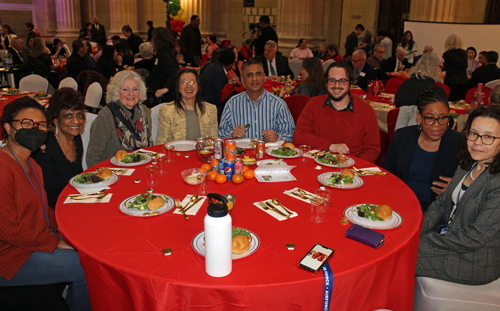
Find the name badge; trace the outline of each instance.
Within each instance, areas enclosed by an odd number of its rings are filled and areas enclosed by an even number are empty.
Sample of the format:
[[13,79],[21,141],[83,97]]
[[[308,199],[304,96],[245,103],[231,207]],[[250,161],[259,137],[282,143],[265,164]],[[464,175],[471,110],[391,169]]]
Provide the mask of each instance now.
[[365,72],[361,72],[360,75],[362,77],[363,77],[367,74]]
[[155,60],[155,65],[158,65],[158,59]]

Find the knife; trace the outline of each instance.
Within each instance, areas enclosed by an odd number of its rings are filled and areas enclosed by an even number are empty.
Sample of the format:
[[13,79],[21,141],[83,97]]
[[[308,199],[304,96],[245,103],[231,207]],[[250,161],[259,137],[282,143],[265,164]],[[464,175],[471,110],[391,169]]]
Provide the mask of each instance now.
[[186,207],[186,209],[184,209],[184,213],[185,213],[191,208],[194,206],[203,199],[205,198],[201,197],[199,198],[192,203],[191,204],[190,206]]
[[266,205],[274,211],[283,216],[287,218],[288,220],[290,217],[291,216],[282,212],[278,209],[272,205],[268,202],[265,202]]

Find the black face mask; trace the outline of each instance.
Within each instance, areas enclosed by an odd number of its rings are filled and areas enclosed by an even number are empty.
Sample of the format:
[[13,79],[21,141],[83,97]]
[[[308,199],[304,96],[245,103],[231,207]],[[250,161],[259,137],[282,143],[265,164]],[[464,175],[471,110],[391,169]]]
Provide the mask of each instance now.
[[28,129],[30,130],[21,128],[16,132],[14,137],[15,141],[32,152],[36,151],[36,150],[46,142],[47,138],[47,133],[42,133],[36,128]]

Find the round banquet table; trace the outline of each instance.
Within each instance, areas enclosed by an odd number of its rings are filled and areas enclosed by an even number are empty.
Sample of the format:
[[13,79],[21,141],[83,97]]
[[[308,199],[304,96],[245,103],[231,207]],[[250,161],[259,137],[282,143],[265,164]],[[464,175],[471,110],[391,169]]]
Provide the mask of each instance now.
[[[298,179],[292,182],[272,183],[259,183],[256,179],[246,180],[241,184],[209,182],[209,192],[235,194],[235,206],[231,214],[233,225],[253,231],[261,240],[260,248],[248,257],[233,261],[232,274],[222,278],[209,277],[205,272],[204,258],[196,253],[191,246],[192,238],[203,230],[203,221],[208,204],[206,200],[196,216],[191,216],[186,221],[181,214],[173,214],[173,210],[161,215],[149,217],[134,217],[123,214],[118,210],[119,203],[128,197],[146,191],[144,165],[139,166],[131,176],[121,176],[116,184],[111,186],[112,197],[109,203],[64,203],[63,197],[58,200],[56,211],[57,220],[64,239],[77,249],[86,275],[93,310],[321,310],[324,300],[324,277],[322,273],[314,274],[296,266],[302,258],[317,242],[336,251],[329,261],[333,274],[333,286],[330,310],[372,310],[380,308],[395,310],[411,310],[413,305],[414,277],[422,215],[418,201],[410,189],[395,176],[363,176],[365,183],[360,189],[332,189],[331,205],[323,223],[317,224],[310,222],[310,204],[284,194],[283,191],[298,187],[314,193],[318,186],[317,175],[336,169],[323,166],[321,170],[314,169],[317,164],[311,158],[307,164],[297,159],[284,159],[288,164],[297,166],[290,172]],[[400,227],[388,230],[377,230],[385,235],[385,244],[376,249],[345,237],[345,232],[351,225],[342,225],[340,221],[346,208],[357,203],[388,204],[403,217],[404,222]],[[202,160],[193,152],[183,152],[168,164],[167,175],[159,176],[159,185],[153,188],[155,193],[163,193],[182,200],[187,194],[197,194],[198,186],[185,184],[180,173],[183,169],[202,166]],[[276,197],[288,208],[298,213],[297,217],[280,222],[251,203]],[[357,168],[372,167],[371,163],[355,158]],[[77,193],[71,186],[67,186],[61,195]],[[174,251],[170,256],[164,256],[161,249],[170,248]],[[112,167],[108,160],[88,169],[105,166]],[[296,243],[296,250],[287,250],[286,243]],[[149,149],[161,153],[161,145]],[[133,182],[136,177],[143,180],[137,184]]]

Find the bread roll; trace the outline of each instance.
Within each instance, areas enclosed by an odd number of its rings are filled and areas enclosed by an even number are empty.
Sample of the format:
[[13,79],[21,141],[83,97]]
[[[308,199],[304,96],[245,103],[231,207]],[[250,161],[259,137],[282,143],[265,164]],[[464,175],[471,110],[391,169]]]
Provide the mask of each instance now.
[[377,210],[377,216],[382,219],[385,220],[389,220],[392,216],[392,210],[388,205],[384,204],[383,204],[379,206]]
[[164,205],[164,200],[160,197],[156,197],[155,199],[151,200],[149,200],[147,206],[149,210],[155,210],[159,208]]
[[38,90],[37,95],[45,95],[46,93],[42,90],[40,91],[39,92]]
[[349,169],[345,168],[341,171],[341,175],[342,177],[347,176],[351,178],[354,178],[355,175],[353,171]]
[[290,142],[287,142],[285,143],[281,146],[286,147],[293,150],[294,148],[295,150],[295,146],[294,144]]
[[98,171],[97,176],[105,180],[109,179],[112,175],[113,174],[111,170],[107,168],[103,168]]
[[241,254],[245,252],[249,249],[250,243],[250,239],[246,236],[239,235],[232,238],[232,253],[237,254]]
[[121,161],[123,160],[125,156],[127,156],[128,153],[124,150],[120,150],[116,152],[115,157],[117,161]]

